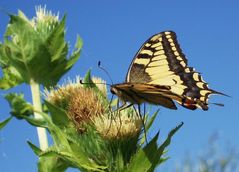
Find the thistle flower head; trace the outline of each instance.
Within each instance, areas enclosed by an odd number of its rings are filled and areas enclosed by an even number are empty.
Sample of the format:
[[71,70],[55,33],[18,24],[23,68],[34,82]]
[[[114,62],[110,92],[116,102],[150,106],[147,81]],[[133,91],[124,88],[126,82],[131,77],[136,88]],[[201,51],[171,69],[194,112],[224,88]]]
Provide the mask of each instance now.
[[[46,98],[46,100],[59,107],[63,109],[67,112],[69,118],[73,121],[76,126],[78,131],[83,131],[82,124],[89,123],[93,119],[98,116],[99,116],[104,113],[105,109],[105,106],[103,106],[102,102],[93,89],[88,88],[84,88],[80,82],[80,78],[78,75],[75,80],[68,79],[67,81],[56,89],[52,88],[49,90],[45,89],[43,94]],[[106,82],[102,80],[98,78],[97,80],[101,80],[99,81],[103,83]],[[94,76],[92,79],[94,83],[95,81]],[[100,90],[104,88],[99,88]],[[105,87],[105,91],[106,93],[106,89]]]
[[71,96],[71,98],[69,102],[68,110],[68,114],[75,124],[78,130],[81,131],[82,129],[82,124],[88,123],[98,116],[102,115],[104,113],[105,109],[98,97],[95,93],[93,89],[89,89],[81,88],[76,90],[75,90]]
[[47,23],[58,22],[59,20],[59,13],[58,11],[57,15],[53,14],[52,12],[47,10],[46,8],[46,4],[44,7],[38,6],[36,8],[36,16],[35,20],[38,22],[43,22]]
[[63,85],[58,85],[56,89],[55,88],[45,89],[43,94],[46,99],[46,100],[59,107],[65,110],[67,110],[68,105],[69,107],[69,102],[71,98],[71,97],[78,89],[82,89],[82,84],[80,84],[80,78],[78,77],[74,80],[69,79],[62,84]]
[[44,7],[40,6],[37,6],[36,9],[36,17],[33,17],[31,21],[30,22],[34,29],[42,34],[46,34],[51,33],[51,32],[59,23],[59,11],[56,15],[50,11],[46,10],[46,4]]
[[126,109],[127,110],[123,110],[119,113],[116,112],[110,115],[114,115],[112,120],[111,116],[106,115],[95,118],[93,122],[97,130],[103,138],[105,138],[108,140],[120,140],[132,138],[138,136],[141,131],[142,127],[142,122],[140,118],[134,112],[130,112],[130,111]]

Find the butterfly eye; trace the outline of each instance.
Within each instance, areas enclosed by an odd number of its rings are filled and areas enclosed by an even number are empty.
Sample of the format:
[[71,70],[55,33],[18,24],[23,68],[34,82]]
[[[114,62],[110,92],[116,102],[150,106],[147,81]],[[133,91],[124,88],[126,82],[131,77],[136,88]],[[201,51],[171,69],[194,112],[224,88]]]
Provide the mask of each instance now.
[[116,94],[116,89],[111,87],[110,90],[110,91],[112,94]]

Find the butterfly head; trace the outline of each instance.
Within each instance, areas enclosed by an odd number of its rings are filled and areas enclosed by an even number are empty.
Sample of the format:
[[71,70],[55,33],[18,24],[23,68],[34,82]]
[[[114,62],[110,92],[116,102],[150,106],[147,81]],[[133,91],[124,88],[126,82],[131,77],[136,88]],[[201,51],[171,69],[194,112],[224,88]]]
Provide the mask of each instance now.
[[110,92],[113,94],[119,96],[117,97],[121,97],[122,93],[122,91],[116,86],[118,85],[111,85]]
[[138,99],[137,99],[132,91],[132,89],[134,86],[133,84],[123,83],[119,84],[117,84],[111,85],[111,86],[110,90],[112,94],[116,95],[121,101],[125,102],[129,102],[135,104],[139,104],[142,102]]
[[110,91],[112,94],[116,94],[116,90],[117,91],[114,87],[111,86]]

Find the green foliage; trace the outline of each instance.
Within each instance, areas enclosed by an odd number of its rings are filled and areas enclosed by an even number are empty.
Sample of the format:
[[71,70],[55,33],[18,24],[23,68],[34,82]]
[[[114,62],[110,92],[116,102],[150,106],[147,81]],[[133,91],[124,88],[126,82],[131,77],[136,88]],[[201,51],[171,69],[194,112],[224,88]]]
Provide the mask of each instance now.
[[[78,60],[82,46],[82,41],[78,35],[75,48],[70,55],[68,51],[69,44],[65,41],[65,26],[66,16],[63,16],[61,21],[58,20],[59,16],[55,16],[44,8],[38,7],[36,12],[37,16],[30,19],[27,18],[23,12],[19,11],[18,15],[9,14],[10,20],[8,26],[4,35],[4,39],[3,43],[0,43],[0,67],[2,67],[3,76],[0,79],[0,89],[9,89],[22,83],[27,83],[31,87],[34,110],[42,111],[40,93],[40,84],[46,87],[55,86],[59,80],[75,63]],[[23,118],[36,127],[39,122],[42,126],[46,125],[44,120],[40,119],[34,119],[33,117],[28,116],[33,112],[28,104],[23,102],[23,97],[11,94],[5,97],[12,108],[11,114],[19,119]],[[38,130],[41,134],[39,136],[40,146],[45,149],[47,146],[47,138],[44,130]],[[39,115],[35,112],[34,112],[35,118]]]
[[[89,70],[84,79],[82,89],[93,90],[100,102],[107,108],[96,114],[94,119],[84,118],[83,129],[79,130],[76,123],[70,117],[66,110],[48,101],[44,100],[44,112],[42,112],[39,89],[40,84],[46,87],[54,86],[59,80],[73,65],[79,57],[82,44],[80,37],[78,35],[73,53],[67,59],[68,53],[68,45],[65,39],[65,24],[66,16],[63,17],[61,21],[58,21],[58,17],[45,14],[47,20],[41,19],[35,19],[29,20],[20,10],[18,15],[10,15],[10,21],[4,36],[4,43],[0,43],[0,65],[2,68],[3,76],[0,80],[0,89],[9,89],[22,83],[26,83],[31,85],[33,97],[34,107],[24,99],[24,94],[10,93],[5,96],[11,108],[11,115],[16,118],[25,120],[32,126],[46,128],[53,140],[53,144],[46,149],[39,148],[29,141],[28,144],[35,154],[39,157],[38,168],[38,172],[64,172],[68,167],[76,168],[82,171],[114,171],[118,172],[129,171],[154,171],[156,167],[168,158],[163,157],[167,147],[170,143],[173,136],[182,126],[182,124],[171,130],[166,139],[162,144],[158,144],[159,134],[156,134],[149,143],[145,143],[142,121],[138,123],[139,117],[136,117],[137,112],[132,108],[128,108],[121,111],[112,111],[116,106],[109,108],[115,103],[109,102],[108,98],[91,79],[91,71]],[[147,134],[157,115],[157,110],[152,116],[145,114],[149,120],[144,126]],[[99,129],[96,124],[99,116],[105,121]],[[4,127],[11,119],[11,117],[0,123],[0,129]],[[116,126],[110,125],[108,129],[102,131],[100,130],[109,124],[117,124],[117,120],[120,125]],[[110,127],[114,128],[109,133]],[[84,108],[80,113],[84,113]],[[68,102],[66,100],[66,108]]]
[[167,139],[159,146],[157,144],[159,133],[157,133],[153,139],[144,147],[138,150],[138,151],[134,157],[132,159],[126,171],[130,172],[133,171],[141,172],[150,171],[154,171],[154,170],[160,163],[164,161],[164,159],[162,156],[164,152],[166,147],[169,145],[174,134],[182,127],[183,123],[181,123],[181,124],[169,132]]
[[9,122],[11,122],[9,121],[13,118],[11,117],[10,117],[5,120],[0,122],[0,130],[4,128],[7,124]]
[[[125,139],[115,140],[108,140],[102,137],[96,130],[93,124],[86,124],[86,132],[79,134],[73,124],[69,119],[65,111],[47,101],[44,103],[50,115],[42,112],[38,112],[43,118],[37,119],[32,116],[32,106],[24,100],[23,94],[18,94],[10,93],[6,97],[12,109],[11,114],[20,119],[24,119],[34,126],[39,127],[43,127],[47,129],[53,139],[54,144],[44,151],[43,151],[29,141],[29,145],[34,152],[39,158],[38,167],[39,171],[45,171],[49,172],[64,171],[70,167],[79,169],[82,171],[146,171],[152,171],[161,163],[166,159],[163,156],[165,149],[170,143],[172,137],[182,125],[182,124],[177,127],[170,132],[166,140],[160,145],[156,144],[159,136],[158,133],[149,143],[144,145],[140,143],[140,138],[143,134],[137,134],[133,137]],[[148,121],[149,121],[146,125],[146,130],[149,130],[158,112],[157,110]],[[123,110],[129,114],[135,113],[131,108]],[[90,77],[88,72],[85,81],[87,83],[91,81]],[[103,96],[98,88],[93,89]],[[101,97],[103,102],[106,97]]]
[[[31,143],[29,141],[28,143],[33,150],[40,158],[38,166],[40,171],[48,170],[49,171],[58,171],[56,170],[62,171],[61,168],[65,169],[67,167],[73,167],[83,169],[98,171],[102,171],[102,169],[106,167],[98,165],[93,161],[92,161],[87,157],[85,155],[82,151],[81,144],[79,144],[79,136],[76,136],[77,132],[74,130],[67,131],[67,128],[61,129],[64,127],[55,125],[54,123],[48,114],[41,113],[44,123],[35,119],[35,118],[24,117],[29,123],[35,126],[43,127],[47,128],[53,139],[54,145],[50,147],[45,151],[42,151]],[[61,115],[63,110],[57,109],[59,110],[54,109],[53,113]],[[50,103],[47,104],[48,109],[52,108]],[[74,133],[75,137],[71,137]],[[74,132],[70,134],[69,132]]]
[[[29,84],[31,80],[32,80],[45,86],[48,87],[56,84],[63,74],[67,72],[77,60],[79,58],[80,52],[82,46],[82,42],[79,36],[78,37],[75,45],[75,49],[71,55],[67,59],[66,57],[68,53],[68,43],[64,40],[65,34],[65,22],[66,18],[65,15],[60,22],[54,22],[50,26],[47,22],[44,30],[42,22],[35,22],[26,18],[24,14],[20,11],[18,16],[14,15],[10,15],[10,21],[4,36],[4,43],[0,43],[0,64],[3,69],[3,76],[0,80],[0,89],[8,89],[24,82]],[[51,26],[52,29],[48,29]]]
[[91,76],[91,70],[88,70],[84,78],[83,83],[84,88],[89,88],[94,90],[98,97],[102,100],[105,105],[108,105],[109,103],[108,99],[107,98],[100,90],[94,82],[92,81]]
[[25,116],[29,116],[33,114],[33,108],[31,104],[25,101],[24,96],[23,94],[12,93],[8,93],[10,94],[5,95],[5,98],[8,102],[11,108],[11,113],[10,111],[11,115],[12,115],[18,118],[18,119],[22,119],[24,115]]
[[58,107],[57,107],[49,102],[45,100],[45,105],[47,106],[48,110],[50,113],[53,123],[57,125],[58,126],[63,128],[68,126],[69,124],[69,118],[67,116],[66,112],[62,109],[61,109]]
[[[69,120],[65,111],[45,100],[45,105],[48,109],[49,115],[42,112],[38,113],[43,117],[40,119],[33,118],[30,114],[32,114],[32,108],[24,99],[22,94],[10,94],[6,96],[12,108],[12,114],[19,118],[24,119],[34,126],[39,127],[43,127],[47,129],[53,139],[54,144],[46,150],[43,151],[29,141],[28,144],[39,158],[38,167],[39,171],[47,171],[51,172],[60,171],[64,171],[70,167],[79,169],[82,171],[153,171],[159,164],[165,160],[163,156],[165,149],[170,143],[172,137],[182,125],[182,124],[177,127],[170,132],[166,140],[161,145],[157,145],[158,133],[148,144],[144,145],[140,144],[140,138],[143,134],[138,134],[130,138],[117,140],[108,140],[102,137],[95,129],[94,125],[90,124],[85,127],[87,127],[86,132],[80,134],[74,127],[73,123]],[[148,130],[152,124],[158,111],[153,114],[146,126]],[[136,113],[131,109],[125,109],[126,113]],[[101,90],[97,89],[95,91],[99,92]],[[86,78],[90,76],[87,74]]]

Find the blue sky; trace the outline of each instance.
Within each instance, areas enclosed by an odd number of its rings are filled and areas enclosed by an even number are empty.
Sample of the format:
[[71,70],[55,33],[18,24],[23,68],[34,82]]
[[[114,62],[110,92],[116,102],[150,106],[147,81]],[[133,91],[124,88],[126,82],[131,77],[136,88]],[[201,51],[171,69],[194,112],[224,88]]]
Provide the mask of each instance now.
[[[77,75],[83,76],[89,68],[92,68],[93,75],[99,76],[110,82],[103,72],[97,68],[97,62],[100,60],[110,73],[115,83],[123,82],[130,63],[133,57],[138,50],[142,43],[154,34],[166,30],[172,30],[176,32],[178,37],[179,42],[189,62],[189,66],[195,67],[197,71],[201,72],[205,81],[209,82],[211,88],[225,93],[232,96],[230,98],[219,96],[212,96],[211,102],[217,102],[224,103],[225,107],[210,106],[209,111],[205,112],[201,110],[192,111],[179,107],[176,112],[162,107],[152,131],[151,136],[160,129],[161,139],[165,138],[169,130],[174,127],[182,121],[186,124],[182,128],[176,135],[170,145],[168,155],[171,157],[164,167],[166,170],[184,157],[185,152],[190,152],[195,155],[204,148],[210,136],[215,132],[219,132],[223,140],[229,141],[239,149],[239,138],[237,133],[239,130],[239,116],[238,112],[239,94],[238,88],[239,42],[239,2],[235,0],[208,1],[204,0],[198,1],[183,0],[179,1],[171,1],[153,0],[147,1],[133,0],[129,1],[125,0],[117,1],[104,0],[98,1],[58,1],[54,0],[48,1],[39,1],[35,0],[29,1],[4,0],[0,2],[0,9],[12,13],[16,13],[19,8],[29,17],[35,16],[35,5],[45,5],[55,13],[59,11],[61,16],[65,13],[67,14],[67,39],[73,47],[77,33],[81,36],[84,42],[82,53],[80,58],[71,71],[66,74],[63,79],[69,77],[73,78]],[[26,143],[27,139],[37,144],[36,130],[25,122],[14,119],[0,134],[0,171],[6,172],[19,170],[27,172],[30,171],[36,171],[36,165],[37,159]],[[1,90],[0,93],[0,121],[9,116],[9,106],[3,98],[5,92]],[[0,39],[1,41],[9,18],[4,12],[0,12]],[[12,90],[18,92],[23,91],[27,98],[30,102],[30,89],[25,84]]]

